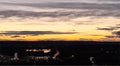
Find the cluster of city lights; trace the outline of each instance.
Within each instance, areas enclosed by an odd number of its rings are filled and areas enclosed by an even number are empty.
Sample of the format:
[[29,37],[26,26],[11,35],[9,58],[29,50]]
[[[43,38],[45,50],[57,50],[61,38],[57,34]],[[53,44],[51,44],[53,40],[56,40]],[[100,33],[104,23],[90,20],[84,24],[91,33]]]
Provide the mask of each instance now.
[[47,53],[51,52],[51,49],[26,49],[27,52],[42,52]]
[[38,59],[48,60],[49,58],[49,56],[36,56],[38,57],[34,56],[31,56],[32,59],[40,60]]

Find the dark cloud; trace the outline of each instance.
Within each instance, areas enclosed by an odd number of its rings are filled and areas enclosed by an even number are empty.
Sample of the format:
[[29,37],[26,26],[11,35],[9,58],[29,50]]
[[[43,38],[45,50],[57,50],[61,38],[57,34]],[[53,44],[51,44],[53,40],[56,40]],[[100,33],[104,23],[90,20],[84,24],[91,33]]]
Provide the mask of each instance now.
[[91,16],[102,17],[107,16],[120,17],[120,12],[116,11],[106,11],[108,10],[103,11],[97,10],[93,10],[79,11],[62,11],[48,12],[50,11],[46,12],[39,12],[27,11],[13,10],[7,10],[5,11],[0,11],[1,18],[16,17],[22,17],[20,18],[24,17],[22,18],[27,17],[66,17],[70,18],[83,17]]
[[[50,16],[45,12],[41,13],[37,12],[27,11],[21,11],[13,10],[9,10],[7,11],[0,11],[0,15],[4,16],[2,17],[4,18],[16,16],[17,17],[35,17],[46,16]],[[45,13],[47,14],[44,14]]]
[[98,26],[97,30],[116,30],[116,28],[114,27],[112,27],[100,28]]
[[120,31],[116,31],[118,32],[112,32],[113,35],[107,36],[104,37],[109,38],[120,38]]
[[114,34],[118,36],[120,36],[120,31],[115,31],[111,33]]
[[102,28],[98,27],[97,30],[107,30],[105,31],[114,30],[118,30],[120,28],[120,24],[118,24],[114,26],[108,26],[104,28]]
[[118,36],[104,36],[107,38],[116,38]]
[[11,38],[18,38],[22,36],[17,35],[13,35],[15,36],[11,36]]
[[[44,5],[44,7],[58,8],[62,8],[73,9],[100,9],[98,10],[103,9],[101,10],[105,9],[104,10],[110,9],[108,10],[119,9],[120,7],[119,8],[120,4],[103,4],[89,3],[52,3],[50,4]],[[40,4],[36,5],[38,4],[34,5],[31,6],[38,7],[40,7],[38,5]]]
[[7,11],[0,11],[0,15],[4,16],[2,17],[4,18],[16,16],[17,17],[57,17],[68,16],[72,14],[74,14],[76,16],[78,15],[71,12],[39,12],[25,11],[19,11],[9,10]]
[[99,28],[98,26],[97,30],[101,30],[110,31],[112,35],[104,36],[107,38],[120,38],[120,33],[119,28],[120,30],[120,24],[116,24],[115,26],[108,26],[104,28]]
[[107,3],[103,4],[96,3],[92,3],[86,2],[88,3],[76,2],[55,2],[51,3],[53,2],[49,3],[7,3],[1,2],[1,4],[12,5],[25,6],[33,7],[42,8],[59,8],[72,9],[97,9],[101,10],[99,9],[109,10],[107,9],[111,10],[115,9],[113,10],[118,9],[120,9],[120,4],[116,4],[112,3],[113,4],[105,4]]
[[[43,35],[43,34],[75,34],[76,32],[54,32],[54,31],[5,31],[5,32],[0,33],[0,34],[5,34],[5,35]],[[15,36],[16,37],[16,36]],[[17,37],[18,37],[18,36]]]

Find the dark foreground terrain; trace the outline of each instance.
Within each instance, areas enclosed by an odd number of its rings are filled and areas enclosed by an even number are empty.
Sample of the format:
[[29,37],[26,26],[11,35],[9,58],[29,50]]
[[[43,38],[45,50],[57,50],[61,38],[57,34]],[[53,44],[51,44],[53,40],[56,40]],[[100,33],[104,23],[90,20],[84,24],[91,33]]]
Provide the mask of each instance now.
[[[120,42],[89,42],[65,41],[50,41],[32,42],[25,42],[19,41],[21,42],[15,41],[1,41],[0,44],[0,64],[5,65],[23,65],[29,64],[32,65],[44,65],[42,64],[49,65],[54,65],[58,64],[63,65],[120,65]],[[47,51],[50,49],[52,51]],[[44,51],[42,50],[46,51],[47,52],[42,52]],[[46,50],[43,49],[48,49]]]

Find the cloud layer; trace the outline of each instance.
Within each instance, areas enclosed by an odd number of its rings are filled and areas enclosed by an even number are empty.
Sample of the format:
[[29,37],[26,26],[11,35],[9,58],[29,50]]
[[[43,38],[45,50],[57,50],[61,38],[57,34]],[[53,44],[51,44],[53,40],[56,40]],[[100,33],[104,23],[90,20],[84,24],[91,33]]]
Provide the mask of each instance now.
[[[95,16],[104,17],[109,16],[116,17],[120,17],[120,4],[115,4],[113,3],[109,4],[105,4],[91,3],[87,2],[89,3],[75,2],[62,2],[46,3],[37,3],[39,4],[33,3],[11,3],[7,2],[9,3],[0,3],[2,4],[1,7],[1,8],[5,8],[4,9],[0,9],[0,16],[4,17],[4,18],[16,16],[14,17],[75,17],[73,18],[80,17]],[[47,8],[48,9],[45,13],[45,11],[41,11],[41,9],[43,10],[47,10],[44,8]],[[49,9],[55,9],[52,12]],[[37,12],[34,11],[37,10]],[[99,0],[94,0],[97,1]],[[33,8],[32,10],[30,9]]]
[[7,10],[9,11],[0,11],[1,18],[16,17],[22,17],[20,18],[25,17],[66,17],[70,18],[85,17],[91,16],[102,17],[108,17],[106,16],[111,17],[109,16],[114,17],[120,17],[120,13],[117,11],[110,11],[112,12],[104,11],[78,11],[80,12],[74,11],[62,11],[56,12],[58,11],[54,12],[39,12],[25,11],[11,10]]
[[[46,0],[44,1],[38,0],[38,3],[35,3],[35,2],[31,0],[25,2],[23,1],[24,2],[20,1],[21,0],[16,1],[14,0],[12,1],[17,3],[13,3],[7,0],[4,0],[7,2],[2,1],[0,2],[1,6],[0,4],[1,9],[0,10],[0,14],[1,18],[14,17],[67,17],[71,18],[82,17],[93,16],[97,17],[95,16],[104,17],[120,17],[120,4],[116,2],[120,2],[117,0],[101,0],[100,2],[106,2],[101,4],[100,3],[99,5],[99,0],[90,0],[92,1],[87,0],[78,0],[74,2],[75,1],[69,0],[63,0],[60,2],[57,1],[59,0],[50,1],[52,0]],[[115,2],[117,3],[112,3],[108,4],[107,2]],[[32,2],[34,3],[25,3],[27,2]],[[50,11],[50,9],[53,9],[53,11]],[[62,1],[66,1],[67,2],[62,2]],[[18,2],[22,2],[23,3],[20,3]],[[95,1],[97,3],[94,3]],[[51,2],[49,3],[46,2]],[[90,2],[94,2],[92,3]],[[43,2],[45,3],[42,3]],[[42,10],[44,11],[41,11]]]

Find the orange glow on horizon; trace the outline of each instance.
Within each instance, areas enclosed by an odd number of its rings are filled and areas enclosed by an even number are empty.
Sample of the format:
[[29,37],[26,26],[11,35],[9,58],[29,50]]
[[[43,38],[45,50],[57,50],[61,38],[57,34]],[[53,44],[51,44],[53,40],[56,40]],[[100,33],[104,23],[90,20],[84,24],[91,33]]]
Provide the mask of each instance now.
[[0,39],[5,38],[3,40],[17,41],[60,41],[58,40],[67,41],[97,41],[102,40],[100,39],[105,37],[103,36],[93,36],[87,35],[73,34],[68,34],[58,35],[60,34],[56,35],[52,34],[54,35],[43,35],[33,36],[27,35],[29,36],[25,35],[24,34],[24,38],[22,34],[20,37],[11,38],[10,36],[0,36]]

